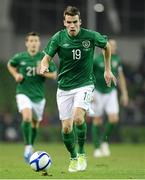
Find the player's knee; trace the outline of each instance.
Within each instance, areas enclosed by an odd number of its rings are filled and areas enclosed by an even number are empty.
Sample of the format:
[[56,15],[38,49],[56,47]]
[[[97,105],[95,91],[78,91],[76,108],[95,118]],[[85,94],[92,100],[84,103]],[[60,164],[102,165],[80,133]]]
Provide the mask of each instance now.
[[116,118],[112,120],[111,123],[117,124],[119,120],[120,119]]
[[93,118],[93,124],[96,125],[101,126],[103,123],[103,121],[101,117],[97,117]]
[[81,125],[83,123],[84,119],[81,115],[77,115],[75,117],[74,115],[73,123],[74,121],[77,125]]
[[34,128],[38,128],[39,126],[39,122],[33,121],[32,122],[32,127]]
[[109,117],[109,122],[114,123],[118,123],[119,119],[119,116],[115,114],[110,116]]
[[27,122],[31,122],[32,121],[32,117],[31,114],[27,113],[22,113],[22,115],[23,121]]
[[28,108],[24,108],[26,109],[22,110],[21,114],[22,114],[23,121],[27,122],[31,122],[32,120],[32,110]]
[[69,125],[63,127],[63,132],[66,134],[70,133],[72,131],[72,127]]
[[23,118],[23,121],[26,122],[31,122],[31,118]]

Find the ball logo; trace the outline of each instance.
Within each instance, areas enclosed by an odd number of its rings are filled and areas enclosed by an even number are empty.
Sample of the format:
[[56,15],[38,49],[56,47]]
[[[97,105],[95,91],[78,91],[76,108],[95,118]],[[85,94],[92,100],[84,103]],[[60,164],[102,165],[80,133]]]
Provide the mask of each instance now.
[[85,48],[89,48],[90,46],[90,41],[88,40],[86,40],[82,42],[83,47]]

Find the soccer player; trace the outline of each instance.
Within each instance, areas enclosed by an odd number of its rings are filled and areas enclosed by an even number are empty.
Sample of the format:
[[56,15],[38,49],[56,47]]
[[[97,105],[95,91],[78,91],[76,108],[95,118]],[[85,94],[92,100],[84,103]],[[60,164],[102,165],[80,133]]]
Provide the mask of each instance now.
[[40,47],[40,38],[38,34],[34,32],[31,32],[27,34],[25,41],[25,45],[27,49],[27,51],[19,53],[18,53],[11,58],[8,62],[8,69],[11,74],[14,78],[17,83],[16,94],[16,99],[19,112],[22,114],[22,121],[21,126],[23,134],[25,144],[24,157],[28,163],[30,157],[33,152],[33,145],[35,141],[37,134],[39,124],[42,119],[43,112],[45,104],[44,91],[44,87],[45,77],[49,78],[56,79],[56,67],[53,61],[50,62],[49,71],[45,72],[43,75],[39,73],[41,59],[42,59],[44,55],[45,54],[39,51]]
[[[94,96],[92,103],[92,109],[95,113],[90,116],[93,116],[92,131],[93,141],[95,149],[94,153],[94,157],[110,156],[110,151],[108,143],[109,142],[109,138],[117,123],[118,123],[119,117],[119,111],[118,98],[116,85],[115,87],[112,83],[112,87],[107,87],[103,77],[104,69],[104,58],[103,54],[100,55],[95,57],[94,60],[94,67],[93,69],[96,81],[95,87]],[[127,106],[128,102],[128,95],[125,77],[123,71],[121,63],[121,59],[119,55],[117,55],[117,44],[115,40],[110,38],[109,43],[111,47],[111,61],[112,71],[115,76],[118,77],[120,90],[121,94],[121,99],[124,106]],[[104,127],[104,133],[101,133],[101,127],[103,123],[103,116],[105,112],[107,115],[107,119],[106,123]]]
[[[45,55],[43,59],[42,58],[40,73],[44,74],[47,70],[51,59],[57,52],[60,60],[58,80],[57,101],[59,112],[60,119],[62,123],[62,138],[65,145],[71,156],[68,171],[73,172],[82,171],[86,169],[87,165],[86,156],[84,147],[86,136],[87,128],[85,120],[86,111],[88,110],[89,106],[92,96],[92,92],[94,88],[93,81],[93,57],[95,45],[104,49],[105,55],[105,79],[108,86],[109,86],[112,80],[115,82],[115,78],[111,71],[110,64],[110,57],[111,53],[109,44],[104,36],[97,32],[86,29],[80,27],[81,25],[80,12],[76,7],[68,6],[64,11],[64,25],[66,28],[60,31],[53,35],[44,51],[45,51]],[[78,150],[76,150],[76,137],[78,141]]]

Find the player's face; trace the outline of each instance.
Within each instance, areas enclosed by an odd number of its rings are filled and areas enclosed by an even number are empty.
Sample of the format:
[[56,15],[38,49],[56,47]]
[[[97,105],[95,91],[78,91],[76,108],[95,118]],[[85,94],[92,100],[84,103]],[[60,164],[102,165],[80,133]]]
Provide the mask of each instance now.
[[40,40],[39,36],[29,36],[27,39],[25,44],[28,52],[31,54],[31,53],[34,54],[35,54],[39,51],[40,47]]
[[75,36],[79,33],[80,29],[81,21],[78,15],[73,16],[67,15],[66,14],[64,21],[64,26],[66,27],[67,31],[70,36]]

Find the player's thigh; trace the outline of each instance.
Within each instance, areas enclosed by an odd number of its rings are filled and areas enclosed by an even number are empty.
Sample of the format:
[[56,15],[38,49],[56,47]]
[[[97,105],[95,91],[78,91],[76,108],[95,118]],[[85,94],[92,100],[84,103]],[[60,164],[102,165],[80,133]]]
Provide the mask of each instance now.
[[90,102],[91,104],[93,94],[94,86],[92,85],[88,86],[82,87],[81,88],[77,88],[74,96],[74,100],[73,109],[78,107],[84,109],[85,111],[89,111],[88,110],[90,106]]
[[33,115],[33,119],[39,121],[40,122],[43,118],[43,114],[46,102],[46,100],[44,99],[40,100],[42,101],[36,102],[32,102]]
[[57,102],[59,113],[60,120],[64,120],[71,119],[72,115],[72,111],[73,103],[74,95],[69,93],[69,91],[65,91],[58,89],[57,92]]
[[114,90],[112,92],[108,94],[108,98],[106,100],[106,105],[105,110],[107,114],[118,114],[119,112],[119,108],[118,97],[117,92],[118,91]]
[[20,113],[22,114],[23,120],[30,121],[32,120],[32,104],[30,98],[23,94],[17,94],[16,97],[17,106]]

